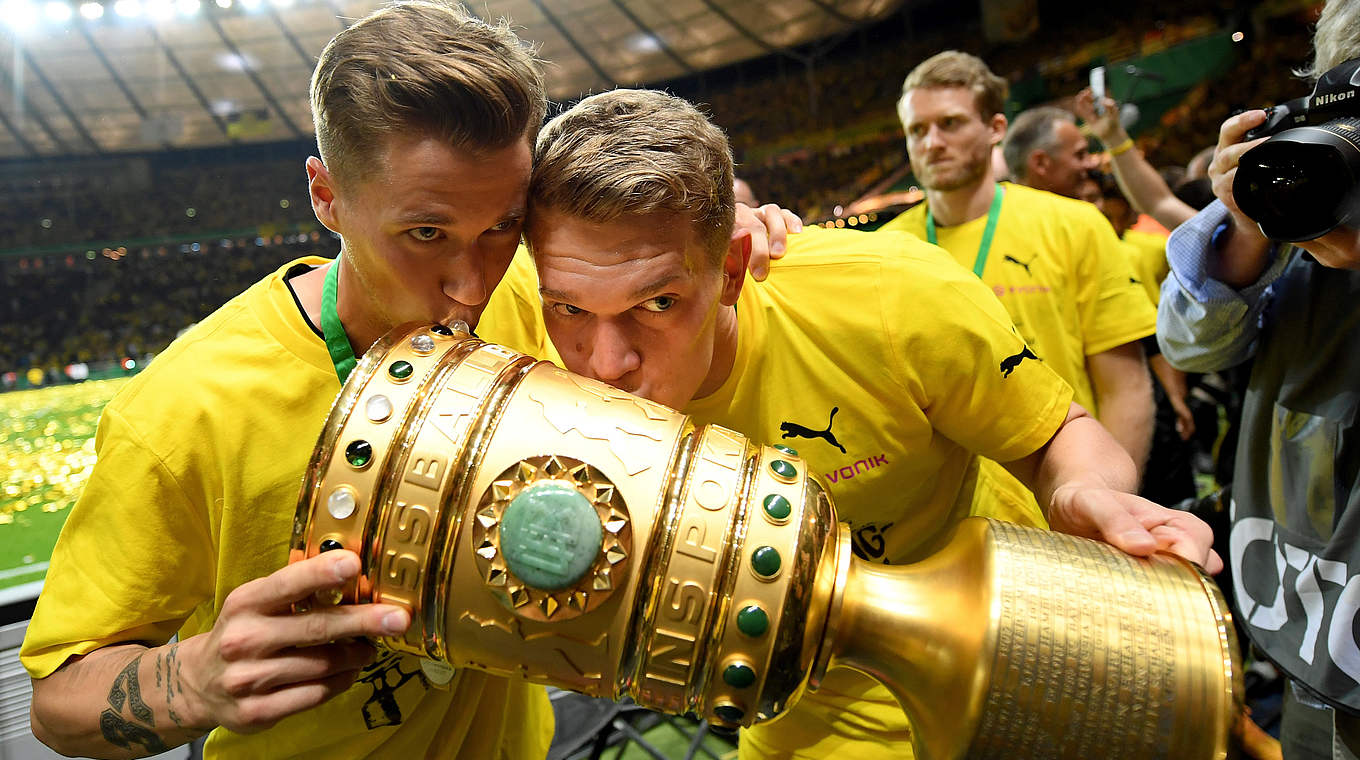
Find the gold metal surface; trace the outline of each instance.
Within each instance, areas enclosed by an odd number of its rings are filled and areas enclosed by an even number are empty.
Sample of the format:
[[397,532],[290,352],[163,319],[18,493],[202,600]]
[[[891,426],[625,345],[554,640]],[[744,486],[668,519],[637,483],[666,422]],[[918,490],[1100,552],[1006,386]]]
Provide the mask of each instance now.
[[[673,713],[693,712],[733,727],[776,717],[836,666],[860,670],[886,685],[912,719],[917,752],[923,760],[962,758],[1225,758],[1233,753],[1230,730],[1241,704],[1241,676],[1226,606],[1215,586],[1191,564],[1168,556],[1137,560],[1096,542],[980,519],[965,520],[942,551],[912,566],[886,567],[856,560],[826,492],[797,457],[717,426],[696,426],[674,411],[446,328],[407,325],[371,347],[340,394],[322,433],[299,502],[292,547],[294,561],[337,546],[355,550],[365,562],[362,576],[337,599],[314,599],[313,604],[379,600],[411,608],[413,625],[405,636],[381,644],[433,660],[613,698],[629,696],[646,707]],[[576,500],[508,545],[502,533],[522,495]],[[543,569],[572,571],[539,588],[526,578]]]

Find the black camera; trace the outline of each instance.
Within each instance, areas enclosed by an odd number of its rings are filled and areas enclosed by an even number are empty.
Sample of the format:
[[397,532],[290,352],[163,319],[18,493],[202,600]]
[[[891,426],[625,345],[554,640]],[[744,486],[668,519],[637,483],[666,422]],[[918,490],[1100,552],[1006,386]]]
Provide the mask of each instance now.
[[1232,191],[1240,209],[1258,224],[1263,234],[1273,240],[1291,243],[1315,239],[1343,224],[1355,224],[1360,218],[1360,57],[1334,67],[1320,77],[1311,95],[1267,109],[1267,122],[1247,134],[1247,139],[1270,138],[1241,156]]

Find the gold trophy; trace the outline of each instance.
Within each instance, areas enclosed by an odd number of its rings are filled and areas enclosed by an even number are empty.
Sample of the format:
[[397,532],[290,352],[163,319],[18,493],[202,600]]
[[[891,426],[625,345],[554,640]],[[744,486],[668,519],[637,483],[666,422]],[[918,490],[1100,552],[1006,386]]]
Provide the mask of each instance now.
[[1228,609],[1215,585],[1193,564],[1166,554],[1140,560],[1093,541],[977,518],[965,519],[945,547],[917,564],[888,567],[857,560],[825,490],[791,448],[759,445],[721,426],[696,426],[685,415],[444,326],[406,325],[385,336],[364,355],[335,402],[313,455],[299,501],[291,548],[294,561],[341,546],[358,552],[365,568],[356,583],[312,605],[372,601],[404,605],[413,615],[408,633],[380,643],[446,667],[471,668],[613,699],[626,696],[658,712],[695,714],[733,729],[777,717],[835,667],[851,667],[880,681],[894,694],[913,723],[917,755],[925,760],[961,758],[1224,758],[1234,753],[1230,729],[1241,707],[1241,673]]

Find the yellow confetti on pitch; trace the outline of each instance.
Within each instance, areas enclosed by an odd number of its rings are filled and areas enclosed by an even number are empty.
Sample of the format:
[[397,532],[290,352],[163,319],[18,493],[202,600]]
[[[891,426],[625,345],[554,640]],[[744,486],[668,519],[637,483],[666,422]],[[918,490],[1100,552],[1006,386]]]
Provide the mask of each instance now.
[[16,514],[27,511],[58,512],[69,508],[75,501],[89,476],[95,460],[94,437],[100,411],[129,378],[119,378],[0,394],[0,485],[0,525],[13,523]]

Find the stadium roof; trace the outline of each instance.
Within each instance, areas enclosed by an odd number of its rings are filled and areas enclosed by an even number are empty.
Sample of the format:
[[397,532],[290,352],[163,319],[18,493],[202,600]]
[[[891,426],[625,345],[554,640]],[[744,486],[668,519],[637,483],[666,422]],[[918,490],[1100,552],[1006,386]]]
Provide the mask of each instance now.
[[[307,88],[315,57],[332,35],[379,5],[371,0],[0,0],[0,159],[88,155],[310,138],[311,128]],[[523,38],[534,41],[546,62],[550,96],[561,101],[615,86],[665,81],[780,51],[798,57],[793,48],[847,31],[892,14],[904,0],[484,0],[473,7],[482,18],[509,18]]]

